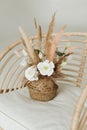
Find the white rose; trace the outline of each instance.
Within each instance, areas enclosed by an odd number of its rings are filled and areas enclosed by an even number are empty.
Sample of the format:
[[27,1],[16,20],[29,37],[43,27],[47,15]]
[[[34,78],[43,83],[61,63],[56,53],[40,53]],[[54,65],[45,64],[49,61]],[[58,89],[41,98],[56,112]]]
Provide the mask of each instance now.
[[25,75],[26,79],[30,80],[31,81],[38,80],[38,75],[37,68],[34,66],[33,66],[29,67],[29,68],[25,70]]
[[42,75],[47,76],[45,75],[50,76],[52,75],[54,71],[54,67],[55,67],[53,63],[54,62],[50,62],[47,60],[43,62],[40,62],[37,66],[37,67],[41,74]]

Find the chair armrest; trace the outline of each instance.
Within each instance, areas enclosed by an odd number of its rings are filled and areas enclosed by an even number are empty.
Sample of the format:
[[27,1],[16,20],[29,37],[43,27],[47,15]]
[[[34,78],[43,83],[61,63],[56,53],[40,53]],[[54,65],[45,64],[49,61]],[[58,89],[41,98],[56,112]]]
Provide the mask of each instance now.
[[[77,102],[74,113],[72,119],[71,129],[69,130],[82,130],[82,126],[85,127],[85,124],[87,120],[87,116],[86,118],[87,114],[87,108],[86,110],[81,119],[80,120],[82,110],[83,110],[85,102],[86,102],[87,96],[87,85],[83,90],[83,91],[80,96]],[[83,120],[86,119],[86,120],[84,123]]]

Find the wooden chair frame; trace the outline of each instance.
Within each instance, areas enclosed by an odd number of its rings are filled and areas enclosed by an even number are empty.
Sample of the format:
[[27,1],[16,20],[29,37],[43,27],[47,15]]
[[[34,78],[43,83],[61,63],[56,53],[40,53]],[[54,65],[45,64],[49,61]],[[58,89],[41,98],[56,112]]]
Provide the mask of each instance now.
[[[24,72],[25,68],[20,68],[20,65],[17,65],[17,62],[23,57],[17,57],[14,52],[16,47],[21,46],[21,48],[18,48],[17,51],[21,52],[22,48],[21,43],[21,39],[17,41],[9,46],[0,56],[0,78],[1,82],[0,83],[0,93],[2,94],[4,93],[13,91],[22,87],[21,83],[21,79],[22,79],[24,75],[21,73]],[[70,33],[67,32],[63,34],[66,39],[62,39],[61,42],[65,42],[80,43],[83,45],[80,49],[82,50],[82,53],[78,52],[76,52],[76,55],[79,56],[81,53],[81,57],[80,59],[77,57],[78,58],[74,58],[74,60],[80,62],[80,64],[78,65],[73,63],[69,63],[69,65],[74,66],[79,68],[79,70],[78,71],[73,69],[64,69],[67,73],[69,70],[72,74],[72,72],[75,72],[79,75],[77,76],[72,75],[68,74],[65,74],[69,77],[76,79],[76,81],[72,81],[71,79],[61,79],[62,81],[75,84],[76,86],[81,87],[81,85],[83,81],[83,77],[85,77],[86,79],[85,80],[87,81],[86,75],[87,77],[87,70],[85,72],[85,69],[87,69],[87,37],[87,33],[78,33],[74,32]],[[69,130],[87,130],[87,108],[81,117],[81,114],[85,104],[87,97],[87,86],[85,85],[84,89],[80,97],[79,98],[75,108],[74,115],[73,114],[71,129]],[[11,82],[12,77],[15,77],[15,81],[13,78],[13,85],[9,87],[8,87]],[[31,36],[31,40],[35,41],[36,39],[37,41],[37,36],[33,36],[32,38]],[[70,39],[70,37],[78,37],[80,38],[76,39]],[[5,72],[4,73],[4,68],[5,68],[8,63],[9,65],[7,67]],[[15,74],[19,68],[20,70],[16,75]],[[6,77],[8,82],[6,85]],[[43,35],[43,37],[44,39],[46,35]],[[81,36],[84,39],[80,39]],[[11,71],[12,67],[13,69],[11,73],[10,72]],[[11,76],[8,76],[9,74],[9,72]],[[55,36],[55,34],[52,35]],[[8,54],[12,53],[11,54],[11,55]],[[12,60],[11,62],[9,61]],[[5,87],[2,86],[4,85]],[[29,38],[30,40],[30,37]]]

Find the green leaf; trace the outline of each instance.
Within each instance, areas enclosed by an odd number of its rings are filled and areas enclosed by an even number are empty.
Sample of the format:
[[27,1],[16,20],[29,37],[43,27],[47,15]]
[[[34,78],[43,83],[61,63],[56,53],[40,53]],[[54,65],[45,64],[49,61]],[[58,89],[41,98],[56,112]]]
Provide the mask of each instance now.
[[56,53],[58,56],[62,56],[66,54],[64,52],[56,51]]
[[35,49],[35,50],[39,55],[40,50],[39,49]]

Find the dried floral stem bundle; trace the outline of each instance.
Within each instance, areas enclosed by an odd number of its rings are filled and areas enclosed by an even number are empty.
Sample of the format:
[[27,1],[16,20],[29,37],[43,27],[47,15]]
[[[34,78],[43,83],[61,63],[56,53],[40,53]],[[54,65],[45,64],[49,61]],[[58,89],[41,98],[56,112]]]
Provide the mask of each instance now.
[[[19,31],[20,31],[22,38],[22,43],[24,48],[23,53],[24,57],[25,55],[25,59],[23,59],[23,61],[22,65],[27,65],[28,69],[26,70],[25,71],[25,77],[30,81],[38,80],[43,77],[50,77],[52,78],[62,76],[60,71],[62,67],[63,66],[67,64],[67,60],[70,55],[73,54],[72,51],[75,47],[69,47],[67,46],[62,48],[64,49],[63,52],[61,52],[58,50],[60,46],[59,47],[59,42],[60,42],[64,32],[64,30],[66,26],[63,26],[58,33],[54,37],[52,36],[55,20],[55,12],[54,15],[53,14],[52,19],[49,25],[47,34],[43,43],[42,36],[43,38],[41,26],[38,24],[37,23],[35,17],[34,20],[35,27],[37,31],[37,42],[35,43],[36,47],[35,49],[33,41],[28,38],[26,34],[20,26]],[[28,58],[28,62],[27,60]]]
[[32,40],[29,40],[27,36],[21,27],[19,27],[19,30],[22,36],[23,41],[22,41],[24,48],[28,54],[33,64],[36,64],[38,62],[39,58],[35,53],[34,49],[33,48]]
[[37,24],[36,19],[35,17],[34,20],[35,28],[37,29],[38,39],[37,46],[40,51],[42,44],[41,46],[42,42],[42,31],[41,26]]
[[63,30],[60,30],[60,31],[56,36],[54,40],[54,43],[51,44],[49,48],[48,55],[47,59],[50,61],[53,61],[56,49],[61,38],[63,34]]
[[45,49],[45,53],[47,56],[48,58],[48,52],[50,49],[50,47],[52,39],[52,35],[55,22],[55,12],[54,15],[53,14],[52,19],[49,25],[48,31],[46,36]]
[[[29,39],[23,29],[21,27],[19,28],[22,38],[21,37],[22,41],[23,47],[24,48],[22,52],[24,57],[22,63],[21,61],[21,65],[27,67],[24,74],[25,74],[23,82],[23,86],[28,86],[30,93],[31,97],[34,99],[42,101],[47,101],[53,99],[56,95],[58,86],[56,85],[55,80],[57,79],[64,78],[65,74],[64,75],[61,71],[63,67],[64,66],[65,66],[70,59],[71,54],[73,54],[72,50],[73,50],[78,47],[71,47],[70,45],[62,46],[59,45],[59,42],[61,42],[61,39],[64,33],[64,30],[66,26],[63,26],[55,36],[52,35],[55,22],[55,12],[54,14],[48,28],[48,31],[45,37],[46,38],[43,38],[42,29],[40,25],[36,23],[38,22],[36,20],[34,17],[34,21],[35,27],[37,31],[37,39],[36,41]],[[59,51],[60,46],[62,49],[62,51]],[[15,53],[18,55],[18,54],[16,51]]]

